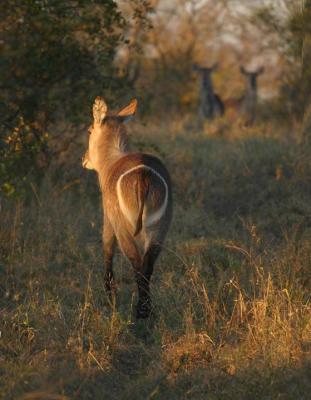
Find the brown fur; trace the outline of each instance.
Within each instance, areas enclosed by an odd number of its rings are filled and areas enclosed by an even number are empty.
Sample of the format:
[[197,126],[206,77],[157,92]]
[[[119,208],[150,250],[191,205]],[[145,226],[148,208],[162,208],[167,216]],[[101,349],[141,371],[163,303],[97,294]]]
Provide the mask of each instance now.
[[[83,166],[97,171],[103,196],[104,220],[103,232],[104,252],[104,262],[106,289],[110,291],[113,277],[112,264],[115,240],[116,238],[123,253],[130,261],[134,269],[138,286],[139,298],[137,308],[137,318],[143,318],[149,315],[151,307],[151,302],[149,292],[149,283],[155,262],[159,254],[171,221],[172,211],[172,202],[171,183],[169,173],[161,161],[157,158],[148,154],[129,152],[128,138],[125,129],[124,122],[135,114],[137,102],[133,101],[125,108],[116,114],[107,114],[107,107],[102,99],[96,98],[93,108],[93,125],[90,129],[89,146],[83,161]],[[153,220],[156,215],[160,215],[159,210],[164,210],[160,218]]]

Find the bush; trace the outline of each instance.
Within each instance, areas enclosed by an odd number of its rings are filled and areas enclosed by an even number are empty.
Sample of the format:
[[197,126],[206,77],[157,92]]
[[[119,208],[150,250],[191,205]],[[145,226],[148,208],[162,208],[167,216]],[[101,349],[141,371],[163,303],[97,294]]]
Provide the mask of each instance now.
[[[18,183],[24,181],[26,176],[38,165],[38,158],[44,158],[47,166],[49,160],[47,149],[47,132],[53,123],[53,133],[56,124],[64,119],[75,124],[84,122],[89,113],[89,105],[95,96],[104,91],[110,101],[126,84],[126,77],[117,85],[113,78],[113,61],[118,44],[125,42],[126,21],[115,0],[83,0],[79,1],[47,0],[13,0],[9,2],[1,2],[0,11],[3,18],[1,25],[3,50],[0,65],[0,75],[2,79],[0,95],[0,114],[4,116],[0,121],[0,187],[3,193],[11,194],[17,190]],[[143,15],[133,15],[134,19],[143,18]]]

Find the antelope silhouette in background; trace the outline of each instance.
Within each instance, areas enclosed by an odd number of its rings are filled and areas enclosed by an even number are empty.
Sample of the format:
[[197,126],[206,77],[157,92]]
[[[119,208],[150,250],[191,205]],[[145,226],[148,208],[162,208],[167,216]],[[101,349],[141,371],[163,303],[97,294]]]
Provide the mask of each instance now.
[[242,97],[235,99],[227,99],[225,102],[226,111],[229,119],[241,120],[244,126],[252,126],[256,118],[257,98],[257,80],[258,76],[264,72],[264,68],[261,67],[254,71],[247,71],[242,65],[240,68],[240,73],[245,77],[246,83],[246,88],[245,93]]
[[202,67],[196,64],[193,65],[193,70],[200,74],[200,82],[199,105],[199,115],[201,120],[204,119],[212,120],[216,117],[222,116],[224,113],[224,105],[219,95],[215,93],[212,80],[212,73],[217,70],[217,64],[215,64],[211,67]]
[[110,293],[113,279],[113,259],[115,243],[117,241],[122,252],[133,266],[138,287],[138,301],[136,311],[137,318],[145,318],[149,316],[151,309],[151,302],[149,284],[155,262],[159,254],[170,224],[172,213],[172,193],[170,176],[164,165],[157,157],[147,154],[129,151],[128,137],[126,132],[125,123],[133,117],[137,108],[137,100],[132,100],[128,106],[115,113],[108,113],[106,104],[102,98],[97,97],[93,106],[93,123],[89,130],[89,139],[88,148],[82,162],[83,167],[95,170],[98,175],[102,196],[104,214],[103,224],[104,269],[106,290]]

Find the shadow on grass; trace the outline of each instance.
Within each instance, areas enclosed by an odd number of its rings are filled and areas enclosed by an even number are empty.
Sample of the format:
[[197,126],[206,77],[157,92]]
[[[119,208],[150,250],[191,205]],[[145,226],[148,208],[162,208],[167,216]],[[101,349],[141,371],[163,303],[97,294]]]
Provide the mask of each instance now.
[[77,384],[65,387],[68,398],[90,399],[96,400],[109,399],[139,400],[152,399],[228,399],[244,400],[263,399],[306,400],[310,398],[311,384],[311,373],[310,364],[299,368],[281,368],[268,370],[262,369],[249,369],[241,372],[227,371],[212,364],[208,366],[191,370],[173,371],[164,371],[150,356],[143,352],[140,346],[135,346],[130,350],[126,350],[115,355],[114,365],[111,371],[91,373],[79,380],[79,386],[74,388]]

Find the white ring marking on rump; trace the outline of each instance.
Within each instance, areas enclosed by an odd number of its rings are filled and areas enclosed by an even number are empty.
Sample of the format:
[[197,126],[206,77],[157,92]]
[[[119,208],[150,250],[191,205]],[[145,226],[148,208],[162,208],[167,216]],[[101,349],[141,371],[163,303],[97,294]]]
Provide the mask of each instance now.
[[120,208],[124,216],[126,217],[133,227],[135,227],[136,221],[132,221],[132,214],[126,205],[123,198],[121,190],[121,182],[124,176],[138,169],[144,168],[150,171],[154,174],[161,180],[164,185],[165,189],[165,198],[163,203],[161,207],[157,211],[150,215],[146,217],[144,212],[143,214],[145,218],[144,218],[143,222],[145,226],[150,226],[154,223],[158,221],[164,214],[167,206],[168,200],[168,186],[164,178],[156,171],[152,168],[143,164],[140,164],[130,169],[122,174],[118,179],[116,188],[117,190],[117,195],[119,202]]

